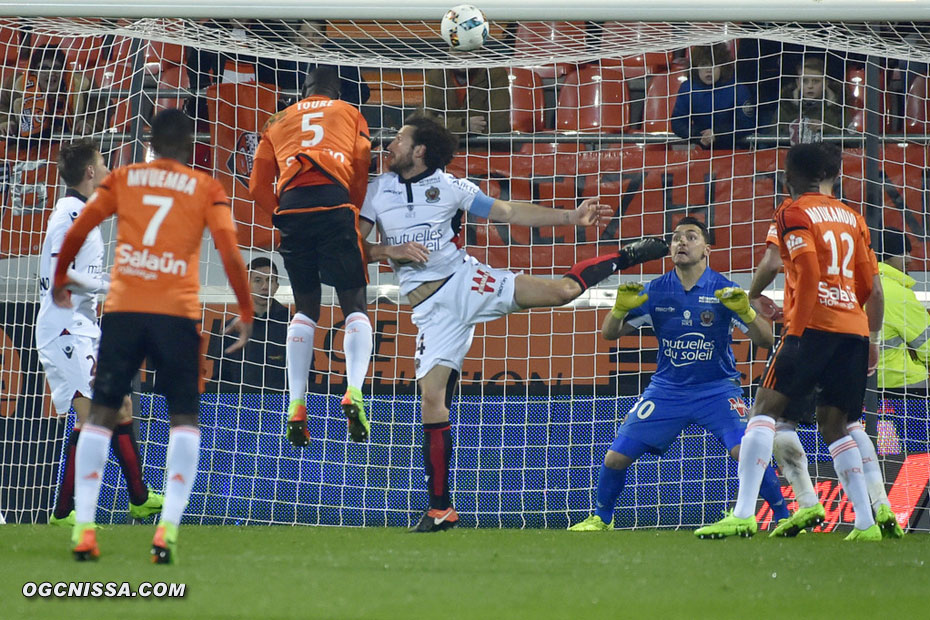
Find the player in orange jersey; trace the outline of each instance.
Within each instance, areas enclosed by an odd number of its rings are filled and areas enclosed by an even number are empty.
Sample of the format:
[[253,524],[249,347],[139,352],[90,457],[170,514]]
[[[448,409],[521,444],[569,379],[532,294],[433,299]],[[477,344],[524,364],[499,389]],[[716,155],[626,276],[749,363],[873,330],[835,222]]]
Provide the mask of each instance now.
[[250,335],[253,310],[245,267],[236,245],[235,227],[226,194],[216,179],[187,167],[193,148],[193,124],[180,110],[168,109],[153,118],[151,145],[159,159],[117,169],[105,178],[70,228],[62,244],[55,271],[52,295],[57,305],[70,306],[68,268],[88,233],[111,215],[117,216],[117,247],[110,288],[103,311],[101,340],[89,419],[83,428],[76,450],[75,497],[76,522],[72,533],[73,551],[78,561],[99,557],[94,521],[97,501],[111,437],[121,403],[130,390],[131,380],[146,357],[152,360],[167,401],[171,424],[166,461],[167,476],[164,505],[151,550],[153,563],[169,563],[175,560],[178,525],[192,489],[197,469],[200,443],[198,424],[200,385],[200,348],[199,255],[204,227],[210,230],[240,305],[239,339],[230,349],[242,348]]
[[[829,445],[836,472],[857,513],[855,527],[848,540],[881,540],[882,532],[873,519],[860,450],[847,429],[847,420],[861,416],[867,372],[877,363],[877,342],[882,323],[884,301],[875,257],[869,245],[869,231],[862,217],[830,194],[843,159],[839,148],[829,143],[798,144],[787,153],[786,178],[793,199],[781,207],[775,216],[786,276],[784,337],[763,377],[743,440],[739,468],[740,487],[735,509],[725,519],[695,531],[699,537],[716,538],[734,535],[751,536],[757,529],[754,512],[761,477],[772,456],[776,419],[791,412],[786,410],[791,400],[803,398],[816,387],[818,428]],[[822,513],[812,510],[792,517],[801,528],[823,519]]]
[[281,232],[280,252],[292,286],[297,311],[287,329],[286,362],[290,397],[286,436],[295,447],[309,445],[305,399],[316,325],[320,315],[321,282],[335,287],[345,321],[344,348],[348,388],[341,402],[353,441],[366,442],[370,429],[360,391],[369,365],[372,349],[372,328],[366,310],[367,269],[358,228],[358,212],[365,195],[370,158],[370,138],[366,120],[354,106],[339,100],[340,82],[335,66],[319,66],[310,73],[305,91],[307,97],[268,119],[255,155],[249,189],[258,206],[273,214],[273,224]]
[[[769,536],[795,536],[808,526],[819,522],[825,517],[825,510],[816,494],[810,474],[808,457],[797,432],[798,424],[815,424],[814,412],[815,402],[814,394],[810,393],[805,397],[791,402],[776,422],[773,452],[782,473],[793,488],[798,509],[790,519],[780,521]],[[885,538],[899,538],[905,535],[891,507],[874,443],[860,423],[861,411],[853,411],[847,417],[847,432],[857,443],[863,462],[863,471],[875,520]],[[755,272],[749,292],[749,297],[758,310],[779,320],[783,312],[763,292],[773,281],[783,265],[776,222],[774,220],[767,231],[765,252]],[[792,283],[786,282],[786,288],[794,288]]]

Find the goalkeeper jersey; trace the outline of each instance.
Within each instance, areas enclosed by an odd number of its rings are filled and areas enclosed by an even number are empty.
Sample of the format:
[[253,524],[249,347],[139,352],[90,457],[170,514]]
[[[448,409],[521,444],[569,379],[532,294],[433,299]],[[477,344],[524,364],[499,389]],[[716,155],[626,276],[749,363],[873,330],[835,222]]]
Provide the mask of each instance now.
[[651,379],[650,386],[666,389],[684,389],[693,393],[696,387],[708,392],[732,388],[740,379],[731,347],[732,333],[734,326],[745,332],[749,330],[733,311],[725,307],[714,295],[715,290],[738,285],[707,267],[696,284],[686,292],[675,269],[646,284],[644,293],[648,295],[647,301],[627,314],[626,322],[632,326],[652,325],[658,341],[657,370]]

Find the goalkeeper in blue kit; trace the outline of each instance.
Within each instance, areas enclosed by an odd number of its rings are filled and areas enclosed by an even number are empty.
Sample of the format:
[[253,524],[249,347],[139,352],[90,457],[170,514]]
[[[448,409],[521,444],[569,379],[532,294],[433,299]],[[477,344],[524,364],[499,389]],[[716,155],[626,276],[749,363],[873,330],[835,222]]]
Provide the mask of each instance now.
[[[615,505],[625,485],[627,468],[646,452],[662,455],[686,426],[693,423],[705,427],[738,461],[741,440],[746,424],[746,408],[731,346],[733,328],[746,332],[755,345],[770,348],[774,342],[771,324],[751,308],[747,294],[734,283],[708,267],[709,233],[704,223],[692,217],[683,217],[672,234],[671,255],[674,269],[644,285],[635,283],[622,284],[618,289],[616,303],[604,322],[601,334],[607,339],[615,339],[647,324],[652,325],[659,343],[657,369],[645,391],[631,409],[606,455],[598,479],[595,514],[568,529],[576,532],[612,529]],[[769,465],[759,494],[770,504],[777,522],[790,516],[774,470]]]

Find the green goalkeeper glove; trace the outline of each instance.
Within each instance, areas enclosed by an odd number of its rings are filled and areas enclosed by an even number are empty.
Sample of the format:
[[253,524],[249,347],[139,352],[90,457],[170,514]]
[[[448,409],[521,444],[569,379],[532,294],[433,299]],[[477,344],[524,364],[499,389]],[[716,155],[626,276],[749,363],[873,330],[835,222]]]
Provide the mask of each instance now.
[[737,314],[741,321],[748,325],[756,319],[756,311],[751,307],[748,295],[744,290],[738,287],[727,287],[716,290],[714,294],[721,302],[725,306]]
[[642,293],[644,286],[640,283],[623,283],[618,288],[615,303],[611,312],[616,319],[622,320],[629,311],[642,305],[648,299],[648,295]]

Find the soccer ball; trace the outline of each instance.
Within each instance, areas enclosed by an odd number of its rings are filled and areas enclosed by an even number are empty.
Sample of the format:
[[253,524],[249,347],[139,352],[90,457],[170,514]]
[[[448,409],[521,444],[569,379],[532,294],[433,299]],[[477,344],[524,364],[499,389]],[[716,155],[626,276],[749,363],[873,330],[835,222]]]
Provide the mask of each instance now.
[[481,48],[489,35],[489,27],[484,13],[474,5],[458,5],[447,11],[442,19],[440,31],[443,39],[454,51],[471,51]]

